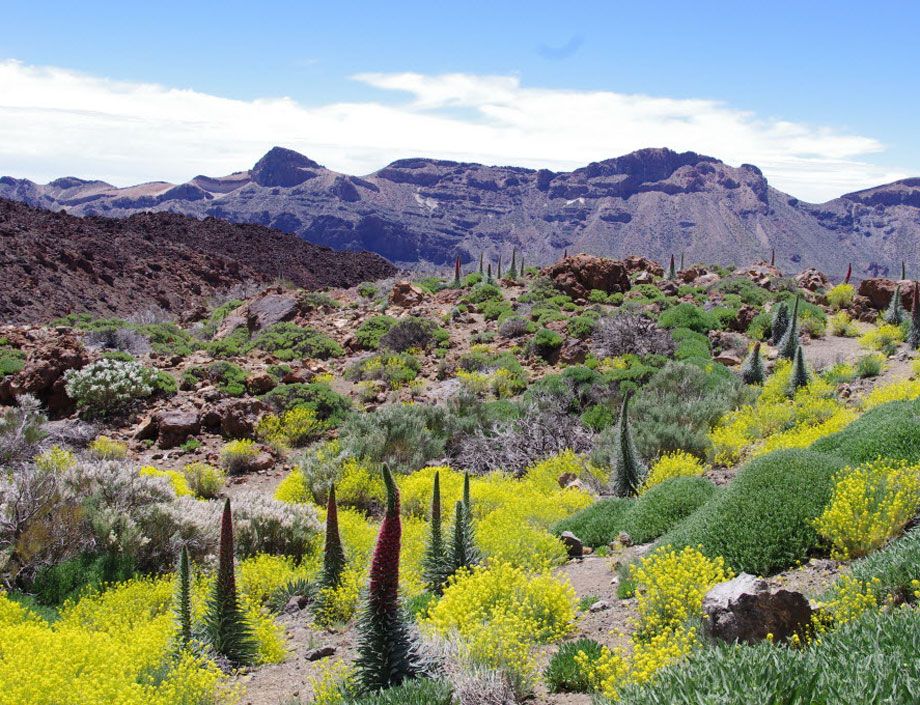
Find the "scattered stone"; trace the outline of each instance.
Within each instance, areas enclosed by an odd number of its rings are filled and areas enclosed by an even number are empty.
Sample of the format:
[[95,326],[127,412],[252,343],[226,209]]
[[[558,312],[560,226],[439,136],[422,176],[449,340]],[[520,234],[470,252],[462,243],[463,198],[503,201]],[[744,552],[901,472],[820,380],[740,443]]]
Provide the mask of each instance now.
[[591,605],[589,609],[590,613],[598,613],[610,609],[611,605],[608,601],[604,600],[599,600]]
[[182,444],[190,437],[199,433],[201,425],[197,413],[188,411],[169,411],[160,413],[156,418],[157,434],[159,446],[164,449],[174,448]]
[[331,657],[336,653],[335,647],[329,646],[324,646],[306,652],[305,656],[306,660],[311,662]]
[[633,541],[629,533],[623,531],[618,534],[617,541],[621,546],[625,547],[629,547],[633,545]]
[[566,547],[569,558],[581,558],[584,554],[584,545],[581,539],[580,539],[570,531],[565,531],[560,535],[560,539]]
[[811,292],[815,292],[819,290],[826,290],[831,287],[826,275],[815,268],[811,267],[798,274],[795,278],[797,285],[801,288]]
[[663,276],[664,272],[662,265],[655,261],[642,256],[637,256],[633,255],[626,258],[623,262],[628,272],[631,274],[636,272],[645,273],[656,276]]
[[405,308],[415,306],[421,304],[427,297],[426,292],[417,286],[408,281],[404,280],[398,282],[394,285],[389,297],[389,302],[391,305],[398,306]]
[[703,609],[707,618],[704,622],[704,628],[709,635],[730,643],[738,641],[751,644],[770,638],[777,642],[784,642],[794,634],[802,634],[811,621],[812,610],[807,599],[801,593],[782,589],[772,591],[765,580],[743,573],[732,580],[718,584],[708,592],[703,601]]

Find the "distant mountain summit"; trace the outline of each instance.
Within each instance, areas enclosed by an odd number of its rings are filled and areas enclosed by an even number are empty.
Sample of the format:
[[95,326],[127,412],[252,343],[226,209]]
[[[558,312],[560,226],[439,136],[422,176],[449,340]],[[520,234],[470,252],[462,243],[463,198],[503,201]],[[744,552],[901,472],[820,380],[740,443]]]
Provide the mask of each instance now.
[[201,218],[211,216],[235,222],[264,224],[337,249],[372,251],[396,262],[447,264],[458,254],[467,262],[519,250],[530,263],[552,262],[565,250],[612,256],[641,254],[661,260],[683,251],[686,261],[742,263],[765,257],[775,248],[778,265],[790,271],[813,265],[833,275],[844,272],[851,261],[856,276],[881,275],[899,269],[901,259],[920,270],[920,179],[909,179],[846,195],[823,204],[808,204],[771,187],[756,165],[732,167],[710,156],[664,149],[644,149],[567,172],[417,158],[397,160],[365,178],[337,173],[292,150],[274,147],[249,170],[221,177],[198,176],[183,185],[155,182],[124,188],[68,177],[41,186],[25,179],[0,178],[0,196],[77,215],[125,216],[140,211],[171,211]]

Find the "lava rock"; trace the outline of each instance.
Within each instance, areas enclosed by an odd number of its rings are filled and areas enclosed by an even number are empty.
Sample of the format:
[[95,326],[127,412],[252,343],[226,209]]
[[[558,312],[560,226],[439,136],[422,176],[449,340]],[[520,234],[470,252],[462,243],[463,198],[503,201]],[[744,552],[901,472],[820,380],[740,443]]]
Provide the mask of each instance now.
[[751,644],[764,640],[770,635],[774,641],[783,642],[795,634],[802,635],[811,621],[812,610],[807,599],[801,593],[783,589],[771,590],[765,580],[743,573],[733,579],[714,586],[704,597],[703,610],[707,618],[704,622],[704,628],[709,636],[728,642],[742,642]]

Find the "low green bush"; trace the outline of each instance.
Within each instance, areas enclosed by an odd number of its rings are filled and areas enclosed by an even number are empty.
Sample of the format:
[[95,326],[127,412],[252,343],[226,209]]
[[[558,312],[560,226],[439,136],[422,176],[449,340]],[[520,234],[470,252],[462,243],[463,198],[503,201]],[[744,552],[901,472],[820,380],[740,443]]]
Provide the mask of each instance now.
[[541,328],[536,333],[532,341],[532,347],[536,355],[546,360],[550,360],[560,349],[564,341],[561,335],[553,331],[546,328]]
[[695,305],[687,302],[682,302],[664,311],[659,317],[659,324],[664,328],[687,328],[696,332],[704,334],[719,327],[719,321],[714,315]]
[[285,411],[301,406],[312,409],[315,413],[318,420],[323,421],[329,429],[340,425],[348,416],[352,409],[350,400],[331,389],[327,383],[294,383],[279,385],[261,397],[280,411]]
[[385,335],[396,322],[396,319],[387,315],[375,315],[365,320],[358,328],[355,333],[356,339],[361,346],[368,350],[374,350],[378,349],[382,336]]
[[576,655],[580,653],[586,654],[592,663],[600,659],[602,652],[602,646],[596,641],[586,638],[582,638],[575,641],[562,644],[557,653],[553,656],[544,672],[544,679],[550,693],[561,693],[565,692],[580,693],[586,693],[591,691],[592,685],[585,669],[576,662]]
[[183,385],[190,386],[201,380],[207,380],[214,384],[221,392],[229,396],[238,397],[243,396],[246,392],[246,382],[247,374],[244,369],[228,361],[218,360],[206,366],[194,366],[187,369],[183,375]]
[[129,556],[116,553],[84,553],[56,564],[42,568],[36,573],[32,587],[37,602],[42,605],[51,606],[59,606],[69,599],[78,598],[83,592],[101,588],[109,583],[126,580],[132,577],[135,571],[133,559]]
[[833,485],[833,475],[845,465],[844,461],[834,456],[809,450],[795,449],[778,451],[756,458],[740,470],[731,484],[662,538],[659,543],[680,548],[686,546],[699,546],[706,555],[714,558],[721,555],[734,570],[764,575],[786,568],[807,558],[809,552],[818,545],[819,539],[812,522],[820,515],[830,498]]
[[697,651],[681,662],[658,672],[653,680],[645,684],[625,686],[619,694],[618,705],[745,705],[770,703],[780,705],[865,705],[872,703],[907,705],[917,702],[917,684],[920,680],[920,659],[915,658],[920,644],[920,621],[911,607],[901,607],[885,612],[868,611],[856,620],[824,635],[804,649],[781,648],[764,641],[756,646],[722,645]]
[[6,344],[0,344],[0,377],[17,373],[22,370],[25,364],[25,353],[16,348]]
[[854,465],[871,461],[881,457],[905,460],[912,463],[920,463],[920,400],[891,402],[872,409],[838,433],[819,440],[811,447],[816,451],[837,455]]
[[340,356],[345,352],[339,344],[327,336],[313,329],[302,327],[290,322],[281,322],[269,326],[259,333],[248,345],[248,349],[258,349],[272,354],[280,360],[288,361],[301,358],[316,358],[323,359]]
[[554,534],[559,535],[565,531],[570,531],[580,539],[585,545],[595,548],[606,545],[615,538],[621,529],[623,518],[632,506],[634,500],[616,497],[615,498],[603,499],[557,523],[552,530]]
[[383,382],[393,389],[399,388],[414,380],[421,369],[421,365],[417,358],[409,353],[382,352],[352,363],[346,370],[345,375],[346,379],[358,381],[379,380]]
[[638,498],[623,517],[620,531],[625,531],[635,544],[643,544],[658,538],[687,517],[712,498],[716,491],[716,487],[710,480],[700,477],[676,477],[656,485]]
[[357,699],[347,699],[343,705],[450,705],[453,699],[452,688],[447,681],[424,678],[406,681],[401,685],[376,692]]
[[880,602],[889,596],[895,596],[902,600],[913,601],[913,590],[912,581],[920,580],[920,525],[910,530],[881,549],[854,562],[850,570],[852,577],[864,582],[873,591]]

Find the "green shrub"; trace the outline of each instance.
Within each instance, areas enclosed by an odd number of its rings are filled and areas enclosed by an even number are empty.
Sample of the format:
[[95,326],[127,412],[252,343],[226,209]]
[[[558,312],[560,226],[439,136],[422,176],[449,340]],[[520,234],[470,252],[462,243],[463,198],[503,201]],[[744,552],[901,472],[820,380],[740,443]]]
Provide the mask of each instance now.
[[535,353],[540,357],[548,361],[552,359],[562,346],[563,340],[562,336],[557,333],[546,328],[541,328],[536,333],[532,341],[532,347]]
[[576,661],[576,654],[581,653],[586,654],[592,663],[600,659],[602,652],[602,646],[596,641],[586,638],[582,638],[575,641],[562,644],[557,653],[553,656],[544,672],[544,679],[550,693],[561,693],[565,692],[586,693],[592,691],[592,685],[587,673]]
[[584,339],[590,337],[594,330],[598,317],[596,313],[592,312],[586,313],[572,318],[567,322],[567,328],[569,335],[576,338]]
[[414,349],[427,349],[436,344],[440,347],[445,347],[449,339],[449,334],[430,320],[422,317],[408,317],[399,319],[380,337],[379,345],[399,353]]
[[733,276],[720,280],[712,289],[727,295],[734,295],[738,297],[739,302],[754,306],[762,306],[772,297],[769,291],[757,285],[747,277],[740,276],[736,277]]
[[68,370],[65,374],[65,389],[68,396],[75,401],[77,406],[87,417],[104,417],[116,415],[126,410],[139,399],[150,396],[153,392],[153,382],[156,375],[154,371],[135,362],[127,362],[105,359],[100,359],[78,370]]
[[231,440],[221,449],[220,456],[221,463],[231,475],[248,470],[258,456],[259,452],[258,448],[253,441],[247,439]]
[[183,474],[190,488],[197,497],[207,499],[217,498],[226,481],[226,475],[222,470],[202,462],[194,462],[186,465],[183,470]]
[[358,285],[357,290],[359,295],[365,298],[371,299],[377,296],[378,290],[377,286],[371,282],[363,282]]
[[183,376],[183,383],[190,386],[200,380],[207,380],[214,384],[221,392],[229,396],[236,397],[243,396],[246,392],[246,381],[247,375],[246,371],[237,365],[223,360],[218,360],[206,366],[194,366],[187,369]]
[[870,378],[877,377],[882,371],[884,367],[884,357],[876,353],[864,355],[858,358],[856,362],[856,373],[861,378]]
[[487,301],[499,301],[503,299],[501,290],[498,286],[486,282],[477,284],[463,297],[462,301],[466,303],[477,304],[481,304]]
[[382,336],[388,332],[392,326],[396,323],[396,319],[387,315],[375,315],[365,320],[358,328],[355,334],[357,340],[362,347],[369,350],[374,350],[378,349]]
[[880,603],[889,596],[895,596],[903,600],[912,601],[913,581],[920,580],[920,525],[910,530],[881,549],[852,563],[850,570],[852,577],[863,582],[873,591]]
[[634,544],[646,543],[660,537],[711,499],[716,490],[715,485],[704,477],[676,477],[656,485],[640,496],[623,517],[620,530],[629,534]]
[[355,700],[346,700],[343,705],[451,705],[453,698],[451,685],[446,681],[423,678],[409,680],[399,686],[388,688]]
[[243,355],[247,350],[249,343],[249,333],[245,327],[239,327],[223,338],[213,340],[206,344],[207,350],[212,357],[220,358],[235,357]]
[[615,538],[621,529],[623,518],[636,500],[618,497],[601,500],[561,521],[553,527],[553,533],[559,535],[565,531],[570,531],[583,541],[585,545],[595,548],[606,545]]
[[514,311],[511,305],[503,300],[490,300],[483,303],[478,307],[486,320],[497,320],[512,315]]
[[447,438],[446,415],[443,407],[422,405],[402,405],[392,404],[383,406],[372,413],[352,415],[341,429],[340,440],[342,449],[356,458],[362,458],[372,463],[387,463],[395,472],[408,472],[416,470],[443,456]]
[[821,514],[830,497],[833,484],[832,476],[846,464],[838,458],[811,450],[783,450],[764,455],[752,461],[740,470],[731,484],[660,540],[660,544],[670,544],[677,548],[685,546],[699,546],[706,555],[712,557],[722,556],[728,565],[737,570],[763,575],[786,568],[806,558],[809,552],[818,545],[818,536],[811,523]]
[[711,354],[711,347],[710,342],[707,336],[696,332],[688,328],[677,328],[672,333],[672,337],[677,345],[673,356],[678,360],[697,359],[709,359]]
[[315,412],[317,419],[325,423],[328,428],[338,427],[346,418],[352,409],[350,400],[331,389],[328,384],[316,382],[317,383],[303,383],[281,384],[262,396],[265,401],[271,404],[280,411],[285,411],[301,406],[311,409]]
[[881,457],[905,460],[913,464],[920,461],[920,400],[887,403],[867,412],[840,432],[817,441],[811,448],[815,451],[839,456],[852,465],[866,463]]
[[647,684],[625,686],[619,694],[618,705],[747,705],[756,704],[810,705],[820,703],[839,705],[865,705],[872,702],[905,705],[916,702],[916,685],[920,680],[920,661],[915,657],[920,640],[920,621],[911,607],[903,607],[884,612],[869,611],[854,621],[824,635],[804,649],[779,648],[765,641],[755,646],[721,645],[697,651],[681,662],[658,672]]
[[0,377],[18,373],[24,366],[26,357],[24,352],[10,345],[2,344],[0,347]]
[[189,333],[173,323],[154,323],[150,324],[134,325],[128,326],[147,338],[153,351],[162,355],[186,357],[202,347],[201,342]]
[[594,431],[599,432],[613,425],[616,418],[613,411],[608,404],[595,404],[590,406],[581,414],[580,419],[583,424]]
[[416,357],[408,353],[383,352],[354,362],[346,370],[345,375],[347,379],[358,381],[377,380],[384,381],[391,389],[397,389],[407,384],[416,378],[421,368],[421,364]]
[[341,356],[344,352],[340,345],[330,338],[310,328],[305,328],[289,322],[280,322],[267,327],[249,343],[248,349],[258,349],[272,354],[279,359],[287,361],[302,358],[315,358],[324,359]]
[[76,599],[84,592],[101,588],[109,583],[126,580],[132,577],[135,571],[132,557],[117,553],[84,553],[54,565],[42,568],[36,573],[32,587],[39,605],[58,606],[70,599]]
[[710,313],[691,303],[683,302],[664,311],[659,318],[659,324],[664,328],[687,328],[696,332],[704,334],[719,327],[719,320]]

